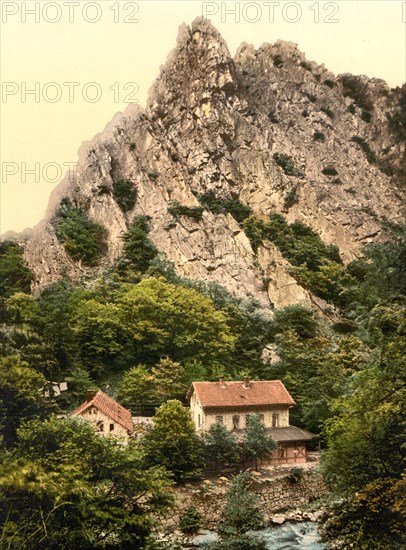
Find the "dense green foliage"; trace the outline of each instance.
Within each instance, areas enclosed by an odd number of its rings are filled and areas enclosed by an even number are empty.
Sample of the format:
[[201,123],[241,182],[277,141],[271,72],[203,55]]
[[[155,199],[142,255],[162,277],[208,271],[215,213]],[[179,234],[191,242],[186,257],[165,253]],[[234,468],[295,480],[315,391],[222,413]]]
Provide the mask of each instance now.
[[120,207],[124,212],[128,212],[134,208],[136,201],[136,190],[133,183],[127,180],[119,180],[113,183],[113,196],[116,201]]
[[202,522],[202,518],[201,514],[195,507],[191,506],[185,510],[184,514],[180,517],[180,527],[181,531],[187,534],[191,534],[196,533],[199,529]]
[[368,111],[372,111],[374,107],[369,93],[368,88],[366,83],[362,82],[362,79],[358,76],[347,74],[345,74],[340,77],[341,83],[343,87],[343,95],[346,97],[350,97],[358,107],[364,110]]
[[218,196],[212,191],[208,191],[205,193],[197,196],[201,206],[215,214],[228,213],[232,215],[238,223],[242,223],[246,218],[252,214],[252,209],[240,202],[237,195],[233,195],[225,197]]
[[178,400],[170,400],[159,408],[155,414],[153,427],[145,433],[142,439],[142,444],[145,455],[145,463],[149,466],[164,466],[173,476],[176,481],[183,481],[200,477],[203,466],[203,451],[202,444],[195,431],[194,425],[190,417],[189,409],[185,407]]
[[344,550],[348,548],[354,548],[365,550],[372,548],[378,550],[400,550],[406,547],[406,539],[404,528],[406,517],[406,505],[405,498],[406,492],[405,479],[386,478],[384,477],[367,484],[358,493],[343,504],[333,505],[332,514],[325,517],[324,522],[323,538],[326,542],[333,541],[337,549]]
[[223,519],[220,530],[225,538],[239,536],[250,530],[255,530],[260,528],[263,523],[263,515],[259,507],[259,499],[254,493],[250,491],[250,478],[248,473],[243,473],[234,477],[232,484],[227,495],[227,500],[223,514]]
[[38,418],[45,418],[50,413],[51,409],[49,403],[44,397],[46,381],[43,375],[31,368],[17,356],[0,357],[0,434],[4,444],[7,446],[11,446],[15,443],[17,431],[22,420],[32,420]]
[[241,448],[238,444],[234,435],[228,431],[224,425],[220,423],[213,423],[204,436],[204,444],[206,456],[206,464],[213,465],[219,467],[227,467],[237,465],[241,459]]
[[91,266],[96,264],[105,251],[106,247],[106,229],[100,225],[91,221],[85,211],[78,207],[74,206],[69,199],[65,198],[61,202],[60,206],[53,220],[56,234],[60,242],[63,244],[66,251],[75,261],[81,261],[85,264]]
[[22,250],[20,246],[14,243],[8,242],[0,242],[0,298],[7,298],[16,292],[29,292],[31,283],[33,278],[33,275],[26,265],[22,255]]
[[118,397],[121,402],[132,410],[141,409],[147,404],[151,404],[162,403],[170,399],[184,399],[189,386],[192,380],[188,380],[186,370],[181,364],[166,357],[161,359],[151,370],[145,365],[138,365],[125,372],[120,383]]
[[362,137],[358,136],[352,136],[351,141],[358,144],[361,148],[365,155],[365,156],[369,163],[374,163],[378,160],[375,154],[372,150],[369,145]]
[[99,437],[88,423],[77,420],[58,420],[54,418],[45,422],[37,421],[27,422],[19,431],[17,444],[12,453],[4,456],[0,478],[0,514],[2,548],[20,548],[36,550],[62,548],[67,550],[80,548],[84,550],[146,548],[152,525],[151,512],[162,512],[171,502],[168,477],[162,469],[154,468],[146,469],[139,450],[134,445],[124,446],[112,439]]
[[168,209],[168,213],[172,215],[177,222],[181,216],[185,216],[195,220],[196,221],[201,221],[203,213],[203,208],[199,206],[195,207],[189,207],[181,204],[177,201],[173,201]]
[[134,217],[127,231],[123,237],[124,243],[123,255],[119,263],[119,269],[121,272],[132,269],[138,272],[145,273],[158,252],[155,246],[148,236],[150,229],[147,216],[142,215]]
[[406,85],[403,84],[402,88],[395,88],[395,93],[389,109],[386,114],[391,130],[397,135],[400,140],[406,140]]
[[260,418],[259,414],[250,414],[247,419],[247,426],[244,435],[244,450],[247,457],[255,461],[255,467],[257,471],[258,460],[269,459],[270,456],[273,450],[277,448],[276,442],[267,434],[267,430]]
[[277,153],[274,153],[273,158],[278,166],[282,168],[285,174],[289,176],[293,176],[303,178],[304,174],[296,167],[292,160],[290,156],[283,153]]
[[[3,291],[2,359],[0,363],[0,431],[6,447],[0,476],[1,522],[7,547],[46,548],[125,548],[146,546],[151,526],[151,511],[167,498],[167,491],[153,489],[167,479],[163,466],[179,482],[200,476],[205,465],[233,465],[238,456],[233,437],[216,424],[203,441],[196,435],[187,410],[177,399],[184,401],[187,388],[192,380],[241,379],[281,379],[297,403],[290,413],[291,423],[321,434],[324,451],[322,469],[330,487],[344,499],[331,510],[323,528],[326,540],[339,539],[343,548],[353,547],[400,548],[404,542],[398,529],[405,506],[401,493],[406,443],[404,435],[405,365],[406,348],[405,305],[406,227],[387,224],[385,242],[365,245],[363,257],[344,267],[336,247],[324,244],[318,235],[302,223],[288,224],[282,216],[256,217],[234,197],[225,200],[209,194],[202,203],[207,210],[230,213],[243,225],[255,251],[265,239],[273,242],[292,265],[291,273],[303,284],[335,305],[334,323],[299,304],[270,313],[253,300],[238,299],[218,285],[181,279],[149,239],[149,220],[136,216],[124,241],[123,258],[100,278],[88,278],[74,285],[64,278],[35,297],[27,294],[29,278],[18,248],[2,247],[2,273],[6,274]],[[47,420],[52,412],[68,411],[84,400],[86,389],[96,385],[132,407],[163,404],[158,411],[154,428],[124,454],[84,435],[82,428],[57,428],[54,420]],[[235,524],[218,548],[247,548],[262,544],[235,530]],[[55,398],[44,398],[44,388],[67,379],[70,390]],[[157,497],[151,505],[127,500],[143,489]],[[111,489],[117,503],[100,497]],[[273,360],[263,360],[262,353],[266,346]],[[65,532],[66,546],[60,545]]]
[[118,399],[120,403],[134,411],[137,405],[141,408],[147,404],[153,404],[155,401],[155,381],[153,376],[145,365],[138,365],[124,372],[119,388],[118,395]]
[[244,223],[244,229],[255,252],[265,239],[273,242],[293,267],[291,273],[300,283],[311,290],[317,295],[335,304],[342,305],[342,292],[351,278],[342,264],[338,248],[334,245],[326,245],[317,234],[311,228],[300,222],[289,224],[281,214],[272,214],[267,218],[260,218],[253,216],[246,219]]

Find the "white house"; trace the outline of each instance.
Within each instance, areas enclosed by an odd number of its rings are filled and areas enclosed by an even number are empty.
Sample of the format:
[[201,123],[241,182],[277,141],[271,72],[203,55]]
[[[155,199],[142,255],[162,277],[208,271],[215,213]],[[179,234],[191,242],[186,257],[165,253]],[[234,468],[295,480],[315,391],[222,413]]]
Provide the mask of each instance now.
[[233,431],[237,437],[241,437],[247,425],[247,418],[252,414],[259,414],[268,432],[278,444],[278,449],[272,457],[272,462],[303,462],[307,460],[306,442],[318,437],[307,431],[289,424],[289,410],[295,403],[293,399],[280,380],[254,381],[247,379],[243,381],[227,381],[221,380],[216,382],[194,382],[189,389],[187,396],[190,401],[191,413],[197,432],[204,433],[216,422],[222,423],[229,431]]

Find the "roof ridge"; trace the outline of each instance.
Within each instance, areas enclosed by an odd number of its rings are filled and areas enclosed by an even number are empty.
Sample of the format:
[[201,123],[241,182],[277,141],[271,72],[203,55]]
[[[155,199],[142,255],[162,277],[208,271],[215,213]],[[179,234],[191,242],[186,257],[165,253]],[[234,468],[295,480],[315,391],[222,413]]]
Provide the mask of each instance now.
[[77,416],[86,411],[89,407],[93,406],[100,410],[104,414],[116,422],[129,431],[133,431],[133,425],[131,412],[113,398],[101,390],[99,390],[90,400],[86,401],[75,410],[73,414]]

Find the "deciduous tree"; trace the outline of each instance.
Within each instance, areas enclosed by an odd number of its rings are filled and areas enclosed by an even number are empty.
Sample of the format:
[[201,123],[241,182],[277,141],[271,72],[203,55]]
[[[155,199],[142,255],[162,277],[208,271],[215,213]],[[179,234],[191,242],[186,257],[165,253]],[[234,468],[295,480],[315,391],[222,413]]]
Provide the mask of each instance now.
[[241,450],[234,435],[228,431],[224,425],[216,422],[210,426],[209,430],[205,433],[204,438],[206,461],[210,464],[214,464],[218,466],[223,466],[227,467],[236,465],[241,459]]
[[194,424],[191,419],[189,410],[176,400],[170,400],[160,406],[154,418],[154,425],[143,437],[141,443],[145,453],[145,460],[147,465],[159,465],[163,466],[172,473],[176,481],[184,481],[188,479],[198,478],[201,474],[203,465],[203,451],[200,439],[195,432]]
[[244,448],[246,455],[250,458],[255,460],[255,468],[257,469],[258,460],[264,459],[270,456],[271,452],[276,449],[277,445],[273,438],[267,434],[266,428],[258,414],[250,414],[247,419],[247,425],[244,436]]
[[162,468],[145,468],[139,450],[133,444],[123,446],[113,438],[104,438],[97,435],[89,423],[76,419],[63,420],[51,419],[45,422],[28,422],[19,430],[19,441],[12,457],[6,457],[0,478],[0,519],[2,531],[2,544],[6,548],[24,548],[28,550],[50,550],[55,548],[93,550],[98,549],[125,550],[146,548],[153,523],[152,515],[164,511],[171,502],[170,485],[167,475]]

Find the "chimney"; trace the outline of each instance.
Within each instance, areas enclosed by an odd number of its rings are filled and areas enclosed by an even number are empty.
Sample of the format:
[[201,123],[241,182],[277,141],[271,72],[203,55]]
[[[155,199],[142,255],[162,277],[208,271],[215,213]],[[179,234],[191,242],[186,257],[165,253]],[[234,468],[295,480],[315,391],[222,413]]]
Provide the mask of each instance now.
[[98,390],[96,389],[88,389],[87,392],[87,402],[89,402],[95,397],[98,392]]
[[249,378],[244,378],[244,381],[243,386],[245,389],[249,389],[251,387],[251,383]]

